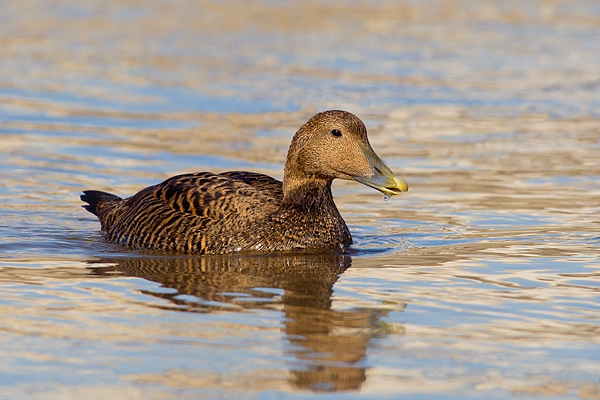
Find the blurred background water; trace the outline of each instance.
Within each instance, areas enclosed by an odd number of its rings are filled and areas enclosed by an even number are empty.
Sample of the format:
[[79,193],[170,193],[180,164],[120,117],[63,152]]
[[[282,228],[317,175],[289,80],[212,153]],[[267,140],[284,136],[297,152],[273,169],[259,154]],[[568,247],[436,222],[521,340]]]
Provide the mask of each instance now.
[[[62,399],[213,398],[272,398],[329,396],[336,398],[600,398],[600,3],[593,0],[485,1],[254,1],[7,1],[0,16],[0,398]],[[379,193],[353,182],[335,182],[334,195],[356,241],[349,255],[177,257],[133,252],[103,242],[97,220],[80,208],[79,192],[90,187],[126,196],[175,174],[196,171],[253,170],[281,178],[287,147],[296,129],[318,110],[342,108],[361,116],[369,128],[371,143],[379,155],[412,186],[410,192],[385,203]]]

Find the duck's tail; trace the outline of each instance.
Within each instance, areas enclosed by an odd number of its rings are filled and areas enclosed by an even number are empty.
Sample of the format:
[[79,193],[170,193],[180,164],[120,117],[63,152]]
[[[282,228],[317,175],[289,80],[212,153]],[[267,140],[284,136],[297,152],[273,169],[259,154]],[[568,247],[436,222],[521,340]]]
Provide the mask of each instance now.
[[99,217],[99,210],[108,204],[115,203],[120,201],[123,199],[115,195],[105,192],[93,190],[87,190],[82,192],[85,193],[80,196],[80,199],[88,204],[81,206],[91,213]]

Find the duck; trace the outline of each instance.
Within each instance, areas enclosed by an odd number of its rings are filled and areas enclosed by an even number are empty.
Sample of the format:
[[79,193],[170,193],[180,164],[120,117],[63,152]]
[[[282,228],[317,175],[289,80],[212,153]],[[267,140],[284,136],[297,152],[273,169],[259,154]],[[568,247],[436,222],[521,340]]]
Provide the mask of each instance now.
[[279,252],[332,250],[346,252],[353,241],[351,234],[334,201],[331,186],[334,179],[355,181],[382,192],[386,198],[408,191],[408,183],[393,173],[374,151],[369,142],[365,125],[355,114],[341,110],[328,110],[316,114],[300,127],[293,137],[287,154],[282,181],[261,173],[241,171],[188,173],[171,177],[161,183],[145,188],[128,198],[97,190],[85,190],[79,198],[87,204],[81,206],[99,219],[105,240],[128,248],[192,254],[223,254],[241,252]]

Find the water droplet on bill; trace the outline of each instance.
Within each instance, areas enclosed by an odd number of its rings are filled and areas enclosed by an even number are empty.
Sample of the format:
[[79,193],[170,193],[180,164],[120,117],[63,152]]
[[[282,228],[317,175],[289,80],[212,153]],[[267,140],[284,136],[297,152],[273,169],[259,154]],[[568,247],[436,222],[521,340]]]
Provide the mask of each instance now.
[[384,194],[384,197],[383,199],[386,203],[390,198],[390,196],[388,194]]

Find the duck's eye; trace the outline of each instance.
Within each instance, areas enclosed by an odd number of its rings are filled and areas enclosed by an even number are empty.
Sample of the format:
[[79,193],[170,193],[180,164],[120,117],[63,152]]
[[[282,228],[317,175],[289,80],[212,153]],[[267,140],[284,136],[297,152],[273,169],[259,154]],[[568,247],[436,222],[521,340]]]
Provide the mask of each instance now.
[[332,135],[336,137],[338,137],[342,136],[342,135],[341,131],[337,129],[333,129],[331,132]]

